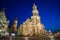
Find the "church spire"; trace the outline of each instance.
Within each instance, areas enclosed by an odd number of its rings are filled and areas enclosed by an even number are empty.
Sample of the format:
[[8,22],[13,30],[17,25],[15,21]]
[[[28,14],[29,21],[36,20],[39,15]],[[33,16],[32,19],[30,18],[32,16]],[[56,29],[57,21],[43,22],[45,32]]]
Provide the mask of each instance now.
[[37,7],[34,3],[33,5],[33,10],[32,11],[33,15],[38,15],[38,12]]
[[33,9],[37,9],[37,7],[34,2],[33,7]]

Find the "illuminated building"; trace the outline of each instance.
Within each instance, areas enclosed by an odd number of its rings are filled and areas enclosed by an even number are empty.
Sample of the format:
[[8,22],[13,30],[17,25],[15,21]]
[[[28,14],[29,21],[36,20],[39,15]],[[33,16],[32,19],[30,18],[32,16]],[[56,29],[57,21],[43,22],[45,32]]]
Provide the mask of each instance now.
[[19,34],[24,36],[28,36],[39,35],[43,35],[44,33],[44,25],[41,23],[39,13],[37,9],[37,7],[34,3],[32,13],[33,14],[30,19],[28,19],[24,22],[23,22],[22,26],[21,24],[18,30],[20,30],[20,33]]
[[16,20],[15,18],[12,28],[13,33],[14,32],[17,32],[17,25],[18,21],[16,16]]

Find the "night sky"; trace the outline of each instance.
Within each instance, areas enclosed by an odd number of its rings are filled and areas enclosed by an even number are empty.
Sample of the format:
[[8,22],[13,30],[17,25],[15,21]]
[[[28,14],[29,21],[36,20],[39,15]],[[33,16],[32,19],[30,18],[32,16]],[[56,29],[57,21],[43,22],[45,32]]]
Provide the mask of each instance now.
[[32,15],[32,7],[34,3],[37,5],[39,12],[40,18],[41,16],[41,21],[44,25],[46,30],[48,30],[55,31],[60,30],[60,0],[0,0],[0,9],[5,8],[5,11],[7,19],[10,21],[10,25],[12,25],[15,18],[16,17],[18,17],[18,26],[24,22],[25,20],[26,22],[26,19],[31,17]]

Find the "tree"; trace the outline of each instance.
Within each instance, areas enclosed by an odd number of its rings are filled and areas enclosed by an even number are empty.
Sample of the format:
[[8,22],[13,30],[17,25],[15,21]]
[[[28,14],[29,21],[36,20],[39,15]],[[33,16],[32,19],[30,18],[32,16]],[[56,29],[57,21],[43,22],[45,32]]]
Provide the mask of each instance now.
[[8,20],[7,22],[7,19],[5,15],[5,9],[1,9],[3,10],[0,10],[0,30],[3,30],[0,32],[4,32],[2,34],[7,31],[8,26],[9,22]]

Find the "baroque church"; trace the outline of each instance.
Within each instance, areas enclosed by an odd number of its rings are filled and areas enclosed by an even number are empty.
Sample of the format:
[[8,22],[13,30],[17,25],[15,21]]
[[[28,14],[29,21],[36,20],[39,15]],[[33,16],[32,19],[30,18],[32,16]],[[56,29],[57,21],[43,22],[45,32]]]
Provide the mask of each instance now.
[[39,14],[39,12],[36,5],[34,4],[32,8],[33,8],[32,13],[33,14],[30,19],[29,17],[24,23],[23,21],[23,25],[22,23],[18,29],[18,34],[25,36],[29,36],[38,35],[44,34],[44,26],[41,22]]

